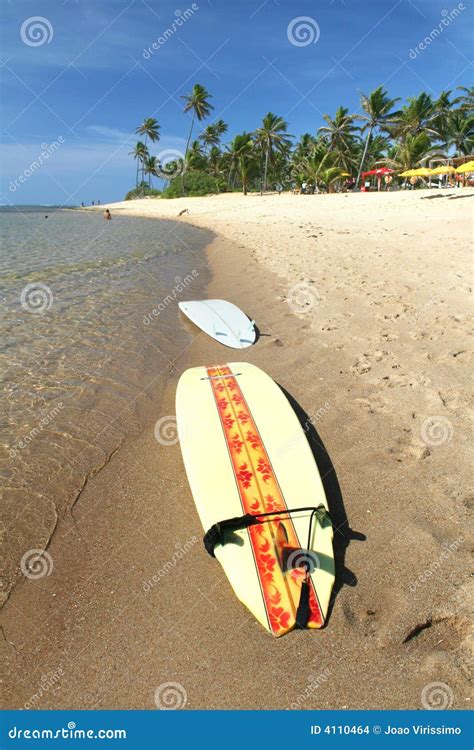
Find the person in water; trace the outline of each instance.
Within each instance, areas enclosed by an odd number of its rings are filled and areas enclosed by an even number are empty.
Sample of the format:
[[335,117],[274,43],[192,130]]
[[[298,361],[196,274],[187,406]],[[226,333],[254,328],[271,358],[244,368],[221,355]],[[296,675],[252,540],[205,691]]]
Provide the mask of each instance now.
[[104,211],[103,218],[107,220],[111,220],[112,218],[111,214],[108,208]]

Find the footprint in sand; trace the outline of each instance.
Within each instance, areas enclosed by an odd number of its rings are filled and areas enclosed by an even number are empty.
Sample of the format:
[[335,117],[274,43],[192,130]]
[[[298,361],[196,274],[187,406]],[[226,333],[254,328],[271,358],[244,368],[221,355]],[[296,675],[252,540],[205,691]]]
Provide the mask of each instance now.
[[351,366],[350,370],[352,374],[357,375],[361,375],[366,373],[370,371],[372,367],[372,365],[368,358],[364,355],[357,359],[355,363]]
[[355,402],[360,404],[360,406],[370,414],[386,413],[391,412],[392,408],[391,402],[380,394],[376,394],[372,399],[366,398],[359,398],[355,399]]
[[388,449],[388,453],[392,455],[396,461],[401,462],[412,459],[418,460],[422,460],[431,455],[431,449],[417,437],[415,437],[411,428],[404,428],[403,433],[395,438],[395,444]]

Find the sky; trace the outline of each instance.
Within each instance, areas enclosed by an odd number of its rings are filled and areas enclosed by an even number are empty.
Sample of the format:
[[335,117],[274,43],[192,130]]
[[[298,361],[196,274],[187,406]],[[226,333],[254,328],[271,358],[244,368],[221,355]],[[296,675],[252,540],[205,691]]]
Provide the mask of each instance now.
[[198,82],[212,94],[213,119],[223,119],[229,124],[228,141],[238,132],[254,130],[269,110],[287,119],[289,132],[297,137],[306,132],[316,134],[325,113],[333,115],[340,104],[357,113],[360,93],[383,85],[393,97],[407,98],[426,91],[435,96],[442,90],[472,84],[472,37],[474,0],[276,0],[91,0],[2,0],[1,103],[1,204],[54,203],[64,205],[121,200],[135,182],[135,163],[129,154],[137,139],[135,128],[147,117],[156,117],[161,127],[161,139],[151,152],[166,161],[170,153],[184,152],[191,117],[183,112],[183,97]]

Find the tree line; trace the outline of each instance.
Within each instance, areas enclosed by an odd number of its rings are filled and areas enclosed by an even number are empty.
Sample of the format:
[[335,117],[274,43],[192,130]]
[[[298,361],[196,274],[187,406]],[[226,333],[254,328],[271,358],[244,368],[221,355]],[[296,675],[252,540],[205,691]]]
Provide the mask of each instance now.
[[169,183],[165,193],[171,196],[240,190],[245,194],[250,190],[287,189],[292,186],[300,187],[304,182],[313,184],[318,190],[329,191],[335,184],[348,177],[353,178],[355,186],[359,185],[362,171],[385,165],[397,171],[403,171],[424,165],[430,158],[469,155],[474,149],[474,87],[459,86],[456,90],[442,91],[437,98],[425,92],[410,98],[400,107],[400,98],[392,98],[382,86],[367,94],[361,93],[359,111],[352,113],[341,105],[333,116],[324,114],[324,123],[315,134],[305,133],[297,140],[288,131],[288,124],[283,117],[270,112],[265,115],[260,126],[251,131],[238,134],[228,143],[222,143],[229,126],[221,119],[208,123],[193,140],[196,124],[209,119],[214,108],[211,102],[212,96],[202,85],[196,84],[185,99],[183,111],[192,115],[184,154],[170,163],[161,164],[158,157],[150,153],[150,146],[159,142],[161,128],[155,118],[147,117],[135,131],[144,139],[138,141],[131,154],[136,161],[136,188],[129,196],[152,192],[152,177],[162,177]]

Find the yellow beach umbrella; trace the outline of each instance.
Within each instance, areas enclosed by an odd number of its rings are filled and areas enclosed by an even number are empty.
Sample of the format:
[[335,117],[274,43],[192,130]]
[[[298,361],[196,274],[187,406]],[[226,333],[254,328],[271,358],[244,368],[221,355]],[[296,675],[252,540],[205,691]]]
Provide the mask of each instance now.
[[423,167],[415,170],[413,170],[413,176],[429,176],[435,173],[431,170],[427,168]]
[[398,175],[400,177],[410,177],[414,175],[414,170],[408,170],[403,172]]
[[472,172],[474,172],[474,161],[470,161],[462,165],[456,169],[456,172],[460,174]]
[[348,177],[351,175],[347,172],[342,172],[340,175],[340,177]]
[[432,170],[431,169],[431,174],[435,175],[439,175],[453,173],[455,172],[455,168],[449,165],[442,165]]

